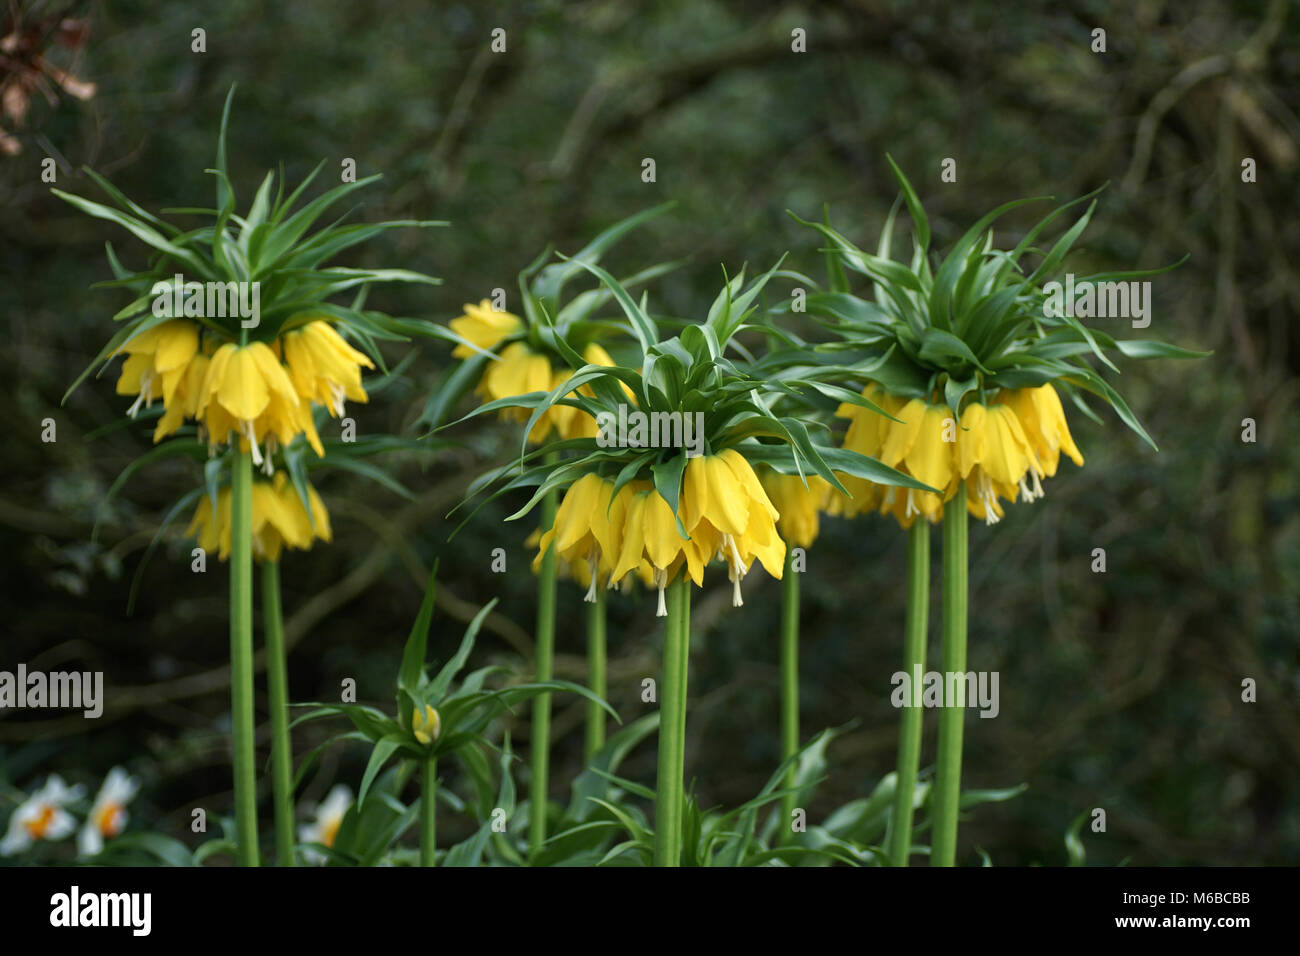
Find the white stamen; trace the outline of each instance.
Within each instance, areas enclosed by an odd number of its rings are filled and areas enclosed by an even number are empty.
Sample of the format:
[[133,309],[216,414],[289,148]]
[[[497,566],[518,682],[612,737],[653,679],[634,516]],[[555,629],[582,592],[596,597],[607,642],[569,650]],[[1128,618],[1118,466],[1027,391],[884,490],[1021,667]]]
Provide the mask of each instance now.
[[256,438],[252,422],[246,420],[242,423],[244,427],[244,437],[246,437],[250,444],[253,463],[256,465],[260,465],[264,462]]
[[905,516],[910,517],[921,514],[920,510],[916,506],[914,502],[914,490],[909,488],[907,494],[907,499]]
[[729,566],[729,577],[733,584],[733,607],[743,606],[740,584],[748,570],[739,553],[734,537],[729,534],[723,534],[721,552],[731,552],[724,557]]
[[332,381],[328,382],[331,395],[333,408],[337,417],[342,417],[344,413],[344,406],[345,392],[343,387]]
[[653,576],[653,583],[658,589],[658,601],[656,617],[666,617],[667,613],[665,599],[666,573],[663,569],[655,568]]
[[984,505],[986,513],[985,517],[986,525],[996,524],[1000,519],[995,510],[996,502],[996,495],[992,487],[992,482],[986,474],[981,473],[978,484],[978,494]]
[[590,576],[589,586],[584,597],[585,603],[595,603],[598,580],[598,565],[597,550],[593,544],[586,559],[589,568]]

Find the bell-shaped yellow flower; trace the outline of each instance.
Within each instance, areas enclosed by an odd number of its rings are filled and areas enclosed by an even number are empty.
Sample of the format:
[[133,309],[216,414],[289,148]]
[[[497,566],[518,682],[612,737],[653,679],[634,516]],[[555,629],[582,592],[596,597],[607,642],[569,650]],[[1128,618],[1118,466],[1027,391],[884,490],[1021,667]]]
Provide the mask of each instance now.
[[891,396],[871,384],[862,394],[901,420],[896,423],[857,406],[842,404],[837,414],[851,420],[844,447],[871,456],[944,492],[943,496],[878,485],[846,476],[841,479],[853,498],[831,493],[825,509],[832,514],[853,515],[872,508],[891,514],[906,528],[917,515],[936,523],[942,518],[943,504],[954,496],[959,482],[965,480],[968,512],[992,524],[1005,515],[999,500],[1031,502],[1044,494],[1040,478],[1055,475],[1061,451],[1081,466],[1084,461],[1071,436],[1056,390],[1049,384],[1035,388],[997,391],[989,404],[970,402],[962,412],[959,428],[946,406]]
[[[841,403],[835,415],[850,420],[842,446],[867,457],[878,458],[889,433],[889,428],[894,422],[870,409],[851,403]],[[837,491],[830,491],[825,510],[832,515],[848,517],[879,509],[885,488],[866,479],[847,475],[838,475],[841,483],[849,493],[848,497]],[[871,383],[862,391],[864,397],[895,417],[907,402],[886,392],[878,385]]]
[[[596,438],[599,430],[595,418],[580,409],[558,404],[552,406],[548,413],[551,417],[559,434],[562,439],[586,438]],[[589,364],[611,367],[615,364],[612,358],[602,346],[594,342],[587,345],[582,354],[585,361]],[[551,388],[557,388],[573,374],[570,370],[556,368]],[[591,398],[595,393],[589,384],[579,387],[577,393]],[[621,383],[625,395],[631,400],[634,394],[625,383]]]
[[199,353],[199,331],[197,325],[187,320],[177,319],[164,322],[135,336],[116,353],[128,355],[116,385],[117,394],[138,396],[127,412],[133,418],[142,405],[149,407],[156,398],[163,400],[165,412],[155,431],[154,442],[177,429],[187,415],[193,415],[192,389],[185,389],[185,384],[192,381],[195,362],[203,358]]
[[[511,398],[534,392],[549,392],[554,386],[555,379],[550,361],[546,356],[535,352],[522,342],[512,342],[503,349],[498,359],[490,363],[479,383],[478,390],[488,401]],[[538,445],[547,438],[555,423],[555,406],[540,417],[529,434],[528,441]],[[504,409],[499,414],[502,419],[524,422],[531,416],[532,409],[521,407]]]
[[[287,446],[299,434],[304,434],[319,457],[325,454],[312,419],[310,402],[300,398],[287,372],[269,346],[259,341],[243,346],[228,342],[219,347],[208,365],[196,408],[196,416],[204,421],[211,443],[227,442],[232,431],[239,436],[242,449],[251,451],[256,465],[264,462],[259,445],[270,437]],[[268,446],[267,465],[272,447]]]
[[621,533],[627,496],[614,496],[614,482],[589,472],[577,480],[566,491],[557,510],[554,526],[540,536],[534,570],[538,570],[546,550],[553,545],[559,558],[571,565],[586,564],[588,589],[585,600],[595,602],[599,575],[610,575],[621,546]]
[[850,500],[837,493],[830,494],[827,511],[833,514],[852,515],[871,509],[894,516],[902,526],[909,527],[918,515],[935,522],[941,517],[943,503],[955,489],[958,478],[957,448],[959,431],[956,419],[946,405],[932,404],[919,399],[904,400],[886,393],[877,386],[869,385],[862,394],[899,420],[893,421],[869,409],[847,403],[840,406],[839,414],[852,420],[843,446],[870,457],[945,492],[943,498],[933,493],[876,484],[849,476],[842,477],[841,481],[853,496]]
[[[704,567],[716,557],[726,561],[734,588],[734,605],[741,605],[740,581],[756,559],[778,580],[783,572],[785,545],[775,526],[780,517],[749,463],[733,448],[714,455],[693,458],[686,462],[676,515],[650,481],[632,480],[614,493],[614,482],[592,474],[579,479],[567,491],[557,511],[554,527],[541,536],[534,570],[549,546],[589,583],[588,600],[593,600],[601,575],[612,589],[633,572],[659,590],[657,614],[666,615],[665,588],[680,572],[702,587]],[[679,517],[688,537],[679,533]]]
[[[755,559],[775,578],[780,579],[784,571],[785,545],[775,526],[781,514],[772,503],[747,460],[735,449],[727,449],[716,455],[701,456],[690,459],[685,468],[679,506],[683,524],[705,562],[720,556],[728,565],[729,577],[733,584],[733,607],[743,604],[740,583]],[[697,585],[702,582],[694,575]]]
[[[523,324],[519,317],[506,311],[493,310],[490,300],[484,298],[478,305],[464,304],[464,315],[450,321],[449,326],[460,337],[484,350],[491,350],[504,339],[522,330]],[[452,357],[464,359],[478,354],[466,345],[458,344],[453,350]]]
[[1078,466],[1083,466],[1084,460],[1071,435],[1059,396],[1054,387],[1049,383],[1038,387],[1002,391],[995,400],[1013,410],[1021,425],[1027,439],[1034,451],[1043,476],[1048,477],[1055,476],[1062,450]]
[[422,715],[418,709],[413,710],[411,722],[413,734],[420,743],[426,746],[432,745],[438,738],[441,732],[440,717],[436,709],[427,704]]
[[315,402],[326,407],[335,418],[343,416],[345,398],[363,403],[369,400],[361,382],[361,367],[374,369],[374,364],[366,355],[350,346],[328,321],[318,318],[288,332],[283,337],[283,350],[289,376],[300,398],[307,403]]
[[819,513],[825,505],[831,491],[831,485],[818,475],[806,475],[807,484],[802,476],[781,474],[770,468],[764,468],[760,473],[760,480],[764,489],[780,516],[777,522],[777,530],[781,537],[788,545],[805,548],[810,547],[819,533]]
[[[292,484],[281,470],[272,481],[255,481],[251,489],[252,541],[254,556],[259,560],[279,561],[284,546],[301,550],[309,549],[315,539],[331,542],[332,534],[328,512],[314,487],[307,485],[307,495],[311,510],[310,516]],[[231,531],[231,491],[227,485],[219,490],[217,498],[217,511],[214,519],[210,496],[206,493],[201,496],[186,535],[197,535],[198,545],[208,552],[217,551],[219,560],[225,561],[230,553]]]
[[175,432],[183,423],[185,419],[194,419],[197,414],[197,407],[210,359],[208,355],[199,352],[192,357],[185,367],[165,408],[164,414],[160,418],[155,429],[153,439],[156,443],[166,436]]

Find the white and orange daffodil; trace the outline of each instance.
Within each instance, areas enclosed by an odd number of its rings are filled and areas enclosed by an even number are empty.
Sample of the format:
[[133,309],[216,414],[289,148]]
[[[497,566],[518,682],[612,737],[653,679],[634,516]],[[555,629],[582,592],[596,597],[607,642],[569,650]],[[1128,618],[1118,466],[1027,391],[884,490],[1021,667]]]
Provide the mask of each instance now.
[[0,842],[0,856],[11,856],[25,851],[39,841],[57,841],[70,836],[76,829],[76,821],[64,806],[82,798],[85,789],[80,785],[68,787],[59,775],[51,775],[43,787],[21,803],[10,818],[6,835]]
[[103,850],[106,841],[113,839],[123,831],[128,819],[126,807],[139,790],[139,781],[120,767],[114,767],[107,775],[93,804],[89,815],[78,834],[78,851],[83,856],[95,856]]
[[[343,784],[336,784],[329,792],[323,802],[316,808],[314,821],[299,825],[298,834],[300,843],[313,843],[332,848],[345,815],[354,803],[353,794],[349,787]],[[327,860],[327,856],[309,848],[304,848],[302,852],[305,861],[316,864],[324,864]]]

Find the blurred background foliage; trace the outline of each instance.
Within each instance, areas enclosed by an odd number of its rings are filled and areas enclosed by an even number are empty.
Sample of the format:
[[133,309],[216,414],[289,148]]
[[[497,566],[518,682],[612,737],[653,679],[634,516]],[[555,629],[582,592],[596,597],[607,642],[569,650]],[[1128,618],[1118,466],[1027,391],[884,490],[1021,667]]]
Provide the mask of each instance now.
[[[445,277],[445,286],[379,288],[373,307],[444,322],[501,286],[518,309],[515,273],[548,244],[569,253],[610,222],[670,198],[678,207],[627,238],[610,257],[618,275],[663,259],[687,260],[651,292],[660,309],[701,319],[726,267],[766,267],[789,249],[791,266],[821,275],[817,239],[785,214],[830,215],[852,240],[871,247],[897,190],[883,158],[889,150],[918,187],[942,249],[992,205],[1027,195],[1077,196],[1110,181],[1073,271],[1190,263],[1155,280],[1151,335],[1216,352],[1208,361],[1134,366],[1118,383],[1162,449],[1157,455],[1111,418],[1104,429],[1072,416],[1086,468],[1065,466],[1042,500],[971,534],[971,668],[1001,672],[1001,715],[967,723],[967,787],[1030,786],[1020,798],[979,809],[961,835],[967,863],[981,845],[997,864],[1063,863],[1063,831],[1082,810],[1106,808],[1107,833],[1082,833],[1091,863],[1279,864],[1300,862],[1300,673],[1297,663],[1300,461],[1293,418],[1300,395],[1298,156],[1300,140],[1300,11],[1278,2],[903,3],[880,0],[768,3],[709,0],[354,4],[356,3],[15,3],[28,21],[85,20],[39,62],[64,69],[32,84],[20,125],[4,99],[11,154],[0,158],[0,369],[5,479],[0,489],[0,559],[6,627],[0,669],[103,669],[109,697],[98,722],[55,711],[0,716],[0,783],[29,789],[51,770],[90,784],[117,762],[146,778],[135,820],[188,840],[191,808],[228,809],[225,566],[194,575],[181,521],[146,568],[136,613],[125,614],[128,583],[170,503],[199,479],[179,461],[144,470],[92,525],[114,476],[150,445],[147,423],[86,437],[124,416],[113,369],[59,404],[66,387],[107,337],[122,295],[88,288],[109,276],[103,241],[138,266],[144,249],[48,195],[40,160],[55,157],[59,188],[99,198],[79,167],[90,164],[148,209],[208,204],[215,133],[225,91],[238,82],[229,146],[233,178],[247,198],[265,170],[282,166],[293,182],[323,158],[386,177],[364,193],[358,218],[449,218],[452,228],[387,235],[344,263],[411,267]],[[410,502],[346,473],[318,473],[337,541],[283,561],[294,700],[334,699],[345,676],[382,705],[432,557],[444,569],[432,653],[444,658],[479,605],[500,596],[476,656],[529,671],[534,607],[527,524],[501,522],[520,502],[486,508],[449,544],[446,515],[474,476],[517,449],[518,427],[479,419],[448,433],[459,445],[384,462],[416,495]],[[893,766],[897,714],[888,702],[902,635],[904,538],[891,520],[825,521],[804,576],[802,683],[804,733],[856,721],[836,742],[810,820],[865,792]],[[778,761],[777,586],[758,572],[739,611],[720,572],[696,600],[687,768],[705,805],[738,803],[755,794]],[[644,712],[639,681],[656,673],[661,629],[643,595],[611,601],[610,699],[626,721]],[[442,345],[387,346],[390,363],[416,352],[401,381],[351,410],[361,434],[415,434],[427,398],[451,365]],[[582,701],[557,699],[553,796],[561,799],[580,765]],[[561,584],[558,677],[583,679],[581,589]],[[361,749],[331,751],[305,782],[303,800],[320,799],[335,780],[359,781]],[[645,746],[623,771],[652,783],[653,747]],[[1008,242],[1041,212],[1034,206],[1005,218]],[[472,823],[447,818],[444,840],[462,837]],[[493,548],[507,550],[508,573],[490,573]],[[944,157],[957,160],[957,183],[939,181]],[[1256,160],[1258,182],[1241,182],[1242,158]],[[791,52],[792,29],[806,29],[807,53]],[[488,49],[495,27],[507,30],[507,52]],[[1258,682],[1258,703],[1241,702],[1245,677]],[[641,181],[643,158],[656,160],[657,183]],[[57,442],[40,441],[44,418],[57,421]],[[1089,51],[1096,27],[1106,29],[1106,53]],[[207,53],[191,52],[193,29],[205,29]],[[1107,573],[1089,570],[1097,547],[1106,549]],[[1242,442],[1243,418],[1257,422],[1257,441]],[[526,751],[524,711],[511,736]]]

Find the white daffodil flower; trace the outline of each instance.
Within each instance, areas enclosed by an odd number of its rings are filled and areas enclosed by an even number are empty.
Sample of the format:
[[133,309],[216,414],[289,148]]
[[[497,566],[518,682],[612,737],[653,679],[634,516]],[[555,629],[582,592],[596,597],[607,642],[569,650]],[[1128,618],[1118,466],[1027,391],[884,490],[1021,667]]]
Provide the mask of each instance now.
[[139,790],[139,780],[128,775],[121,767],[114,767],[108,773],[95,800],[88,818],[78,834],[78,849],[81,856],[94,856],[102,851],[105,841],[116,837],[125,827],[128,818],[126,806]]
[[0,842],[0,856],[9,856],[28,850],[37,840],[60,840],[70,835],[76,830],[76,820],[62,807],[81,798],[85,789],[80,785],[68,787],[59,775],[51,775],[43,787],[25,800],[10,817],[7,835]]
[[[337,784],[331,790],[324,801],[317,807],[315,822],[299,825],[299,841],[305,843],[316,843],[328,847],[332,847],[339,828],[346,813],[353,803],[353,795],[349,787],[343,784]],[[303,849],[303,859],[316,864],[324,864],[327,859],[324,855],[310,849]]]

